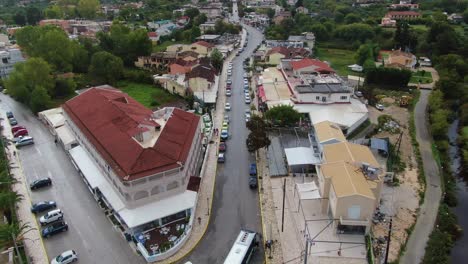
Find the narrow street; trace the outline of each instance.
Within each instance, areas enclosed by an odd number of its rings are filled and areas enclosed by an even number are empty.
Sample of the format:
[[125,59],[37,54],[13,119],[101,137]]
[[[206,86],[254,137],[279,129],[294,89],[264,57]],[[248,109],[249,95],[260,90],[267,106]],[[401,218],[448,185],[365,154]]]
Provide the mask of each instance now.
[[431,135],[429,134],[428,127],[427,107],[430,90],[421,90],[421,96],[414,110],[417,142],[418,141],[424,169],[426,181],[426,191],[423,205],[421,206],[416,224],[406,246],[406,251],[401,259],[401,263],[410,264],[420,263],[423,259],[428,238],[433,229],[436,218],[441,197],[441,184],[438,166],[432,155],[431,142]]
[[28,184],[39,178],[50,177],[53,183],[52,187],[30,192],[32,203],[45,200],[55,200],[58,206],[64,213],[64,219],[69,225],[69,231],[44,240],[45,247],[49,258],[54,257],[66,250],[74,249],[80,257],[80,263],[106,263],[113,264],[144,263],[143,258],[134,253],[125,240],[113,227],[93,198],[82,179],[72,164],[63,148],[54,144],[54,139],[46,127],[25,107],[8,96],[0,93],[1,107],[3,111],[12,111],[19,124],[25,126],[35,141],[34,145],[24,147],[18,150],[24,173]]
[[[210,224],[204,237],[191,255],[185,258],[195,264],[211,263],[216,264],[223,262],[241,229],[247,229],[262,233],[257,189],[249,189],[248,179],[249,175],[249,164],[255,161],[255,157],[248,152],[245,142],[248,134],[245,118],[245,110],[251,107],[244,102],[243,81],[243,69],[242,64],[245,59],[250,57],[257,45],[261,42],[263,35],[258,31],[246,26],[249,33],[247,46],[242,53],[233,60],[232,91],[232,96],[228,97],[226,101],[231,103],[231,111],[226,112],[230,120],[229,132],[231,138],[227,141],[226,162],[218,165],[214,198]],[[257,250],[251,259],[251,263],[263,263],[263,250]]]

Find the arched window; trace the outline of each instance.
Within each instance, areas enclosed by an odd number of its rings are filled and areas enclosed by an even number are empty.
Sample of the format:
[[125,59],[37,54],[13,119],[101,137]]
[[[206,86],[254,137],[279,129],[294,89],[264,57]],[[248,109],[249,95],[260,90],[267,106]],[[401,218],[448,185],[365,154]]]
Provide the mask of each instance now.
[[161,190],[160,186],[155,186],[151,191],[151,195],[155,195],[160,193],[161,191]]
[[146,191],[138,191],[134,196],[134,200],[137,200],[142,199],[148,197],[148,192]]
[[168,184],[166,189],[169,190],[171,190],[177,188],[179,185],[177,181],[174,181]]

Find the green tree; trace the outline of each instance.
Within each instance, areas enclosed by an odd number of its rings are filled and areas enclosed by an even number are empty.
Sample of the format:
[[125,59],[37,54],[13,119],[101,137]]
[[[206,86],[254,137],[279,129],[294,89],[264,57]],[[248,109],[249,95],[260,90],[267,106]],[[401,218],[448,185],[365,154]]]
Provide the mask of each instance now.
[[191,21],[193,19],[200,14],[199,10],[196,8],[190,8],[186,10],[185,11],[185,15],[189,17],[190,17]]
[[55,87],[54,87],[52,96],[55,98],[63,98],[74,93],[76,88],[76,84],[74,80],[71,78],[66,78],[58,77],[55,81]]
[[41,20],[42,16],[41,12],[38,8],[34,7],[28,7],[26,10],[26,18],[29,25],[35,25]]
[[355,41],[360,40],[358,41],[364,42],[369,39],[373,38],[375,34],[373,28],[369,25],[361,23],[353,23],[355,24],[351,24],[338,27],[338,28],[335,33],[337,37],[342,39],[345,40],[351,41]]
[[33,91],[32,91],[29,105],[32,111],[35,113],[42,111],[49,108],[51,100],[51,98],[48,93],[46,89],[40,86],[36,86]]
[[81,17],[90,19],[95,18],[100,7],[99,1],[97,0],[79,0],[77,7],[77,9],[78,13]]
[[47,62],[40,58],[29,58],[26,62],[18,63],[5,81],[5,86],[8,90],[10,95],[17,100],[26,104],[29,105],[32,92],[38,87],[51,91],[54,87],[54,83],[51,74],[51,68]]
[[271,123],[276,124],[283,126],[294,126],[300,119],[301,118],[301,114],[291,106],[287,105],[281,105],[270,108],[265,114],[265,116]]
[[446,137],[446,133],[449,125],[448,121],[448,117],[450,113],[448,110],[444,109],[437,109],[432,113],[430,117],[431,125],[431,132],[433,137],[436,138],[444,138]]
[[264,120],[259,116],[257,115],[253,115],[246,125],[247,127],[251,132],[250,132],[246,141],[247,147],[249,152],[254,152],[261,148],[268,147],[271,143],[271,142],[266,132],[266,124]]
[[89,73],[93,78],[96,83],[101,84],[113,84],[122,77],[124,68],[122,59],[109,53],[105,51],[94,53],[91,59],[91,63],[89,69]]
[[215,69],[219,72],[221,71],[223,63],[223,56],[221,52],[217,49],[214,49],[211,53],[210,57],[211,63]]
[[270,20],[274,18],[275,14],[275,10],[271,8],[268,8],[266,11],[266,15],[268,16]]
[[347,14],[344,18],[345,25],[346,24],[351,24],[361,22],[361,16],[357,15],[359,14],[352,13]]
[[25,16],[24,12],[20,11],[16,13],[13,17],[13,19],[16,25],[18,25],[22,26],[26,25],[27,21],[26,14]]
[[60,19],[64,17],[64,13],[60,7],[61,6],[56,5],[52,5],[50,6],[44,10],[44,16],[49,19]]

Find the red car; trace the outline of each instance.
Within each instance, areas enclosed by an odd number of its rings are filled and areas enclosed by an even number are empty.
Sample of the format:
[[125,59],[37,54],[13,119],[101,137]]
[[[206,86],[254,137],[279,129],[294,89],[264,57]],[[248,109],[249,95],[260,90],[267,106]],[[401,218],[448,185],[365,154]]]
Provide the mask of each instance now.
[[225,142],[221,142],[219,145],[219,152],[225,152],[227,147],[226,143]]
[[20,136],[26,136],[28,135],[28,131],[25,129],[19,129],[21,130],[17,130],[14,134],[15,139],[16,138]]
[[11,130],[13,134],[17,131],[22,129],[26,129],[26,128],[22,126],[16,125],[17,126],[13,126],[11,129]]
[[231,89],[231,85],[229,84],[227,84],[226,87],[226,89]]

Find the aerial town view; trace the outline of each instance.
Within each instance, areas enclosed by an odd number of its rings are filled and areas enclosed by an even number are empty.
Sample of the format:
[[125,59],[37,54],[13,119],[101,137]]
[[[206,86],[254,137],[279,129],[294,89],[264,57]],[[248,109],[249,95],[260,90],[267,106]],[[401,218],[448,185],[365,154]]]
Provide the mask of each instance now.
[[468,261],[468,0],[49,0],[0,0],[0,264],[132,264],[157,263],[198,264],[457,264]]

